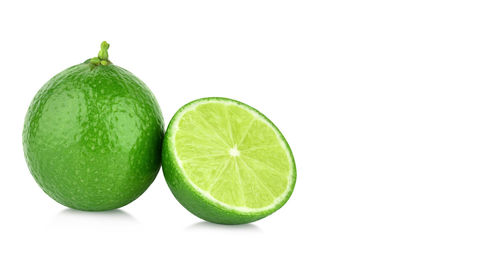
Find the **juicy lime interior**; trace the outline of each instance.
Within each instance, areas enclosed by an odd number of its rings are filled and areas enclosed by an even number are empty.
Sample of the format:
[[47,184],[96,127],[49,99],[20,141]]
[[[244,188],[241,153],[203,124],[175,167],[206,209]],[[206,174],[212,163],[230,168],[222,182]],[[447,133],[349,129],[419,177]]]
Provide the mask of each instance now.
[[225,205],[242,209],[260,209],[272,206],[286,195],[292,180],[293,162],[287,146],[275,127],[259,113],[241,104],[227,101],[216,101],[212,100],[208,102],[201,102],[187,108],[177,121],[174,143],[178,162],[188,179],[205,195]]

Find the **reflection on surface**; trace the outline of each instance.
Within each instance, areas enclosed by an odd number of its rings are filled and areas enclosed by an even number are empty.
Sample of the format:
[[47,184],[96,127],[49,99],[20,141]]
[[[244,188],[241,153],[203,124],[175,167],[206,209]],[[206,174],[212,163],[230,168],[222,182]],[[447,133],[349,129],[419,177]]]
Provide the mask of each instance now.
[[117,226],[122,227],[128,225],[138,224],[138,222],[133,216],[126,212],[120,209],[118,209],[107,211],[81,211],[73,209],[66,208],[55,215],[51,226],[78,227],[88,227],[92,228],[97,227],[111,228]]
[[224,231],[236,231],[257,232],[262,232],[262,230],[257,226],[253,224],[232,225],[228,225],[216,224],[204,221],[202,221],[193,224],[187,227],[185,231],[207,231],[211,230]]
[[70,216],[94,218],[112,218],[116,219],[135,220],[133,216],[126,212],[120,209],[116,209],[107,211],[82,211],[69,208],[67,208],[58,213],[58,217],[70,217]]

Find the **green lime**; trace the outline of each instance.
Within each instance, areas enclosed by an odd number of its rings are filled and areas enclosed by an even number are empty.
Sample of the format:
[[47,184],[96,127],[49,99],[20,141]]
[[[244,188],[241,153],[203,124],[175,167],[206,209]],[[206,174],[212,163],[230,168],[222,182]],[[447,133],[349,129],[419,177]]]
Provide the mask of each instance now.
[[25,157],[31,173],[39,185],[48,195],[61,204],[75,209],[94,211],[115,209],[124,206],[139,197],[151,184],[158,173],[161,163],[161,144],[163,137],[164,124],[160,109],[153,95],[144,83],[128,71],[113,64],[108,60],[108,44],[103,42],[98,56],[64,70],[52,78],[39,90],[31,104],[26,116],[23,133],[23,142]]
[[294,188],[296,177],[296,169],[293,156],[289,146],[282,134],[272,122],[255,109],[241,102],[224,98],[203,98],[189,103],[181,108],[170,121],[163,144],[163,169],[166,180],[174,196],[185,208],[198,217],[211,222],[223,224],[241,224],[256,221],[269,215],[283,206],[290,197]]

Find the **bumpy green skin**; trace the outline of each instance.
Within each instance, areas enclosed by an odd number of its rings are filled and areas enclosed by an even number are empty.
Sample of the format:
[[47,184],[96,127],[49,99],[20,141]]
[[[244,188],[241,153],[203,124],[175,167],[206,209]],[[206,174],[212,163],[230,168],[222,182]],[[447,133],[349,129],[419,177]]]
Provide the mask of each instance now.
[[163,138],[164,124],[160,108],[152,93],[143,82],[126,70],[114,65],[93,65],[89,63],[83,63],[69,68],[53,77],[39,90],[31,104],[26,116],[23,133],[23,142],[25,157],[32,175],[43,190],[56,201],[68,207],[81,210],[94,211],[110,210],[124,206],[139,197],[155,179],[161,164],[161,143]]
[[[296,165],[290,148],[286,140],[282,134],[270,120],[257,110],[241,102],[227,98],[217,97],[211,97],[195,100],[185,105],[179,109],[171,120],[168,126],[163,143],[162,160],[162,168],[167,183],[171,191],[180,204],[186,208],[189,212],[202,219],[213,223],[231,225],[244,224],[256,221],[270,215],[282,207],[289,199],[295,186],[296,180]],[[176,159],[174,147],[172,143],[175,136],[172,128],[178,114],[193,104],[201,101],[210,99],[228,101],[236,103],[247,107],[255,111],[264,117],[279,133],[281,138],[286,145],[292,159],[293,171],[292,185],[290,191],[281,202],[271,209],[259,212],[244,212],[228,209],[204,197],[199,191],[195,189],[183,173]]]

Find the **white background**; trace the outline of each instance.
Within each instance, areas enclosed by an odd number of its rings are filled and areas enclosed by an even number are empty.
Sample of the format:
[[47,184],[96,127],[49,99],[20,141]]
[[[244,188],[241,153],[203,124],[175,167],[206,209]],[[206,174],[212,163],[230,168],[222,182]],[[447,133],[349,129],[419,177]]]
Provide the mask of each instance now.
[[[500,6],[498,1],[313,1],[234,0],[172,1],[1,1],[0,6],[0,199],[0,257],[290,257],[500,257]],[[131,71],[145,82],[157,97],[167,123],[180,106],[197,98],[211,96],[230,97],[250,104],[265,114],[281,129],[291,146],[297,163],[298,177],[294,195],[280,211],[258,222],[241,226],[222,226],[203,222],[185,210],[171,194],[161,173],[146,193],[126,207],[112,212],[88,213],[67,209],[46,196],[33,180],[24,161],[21,138],[24,116],[30,102],[39,88],[56,73],[96,55],[102,40],[110,42],[110,60]]]

